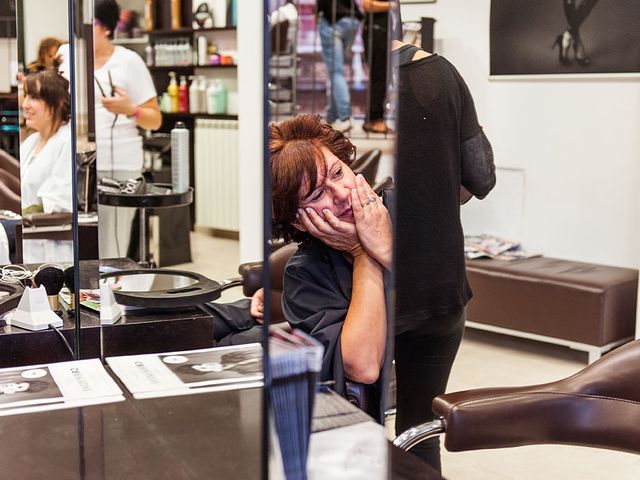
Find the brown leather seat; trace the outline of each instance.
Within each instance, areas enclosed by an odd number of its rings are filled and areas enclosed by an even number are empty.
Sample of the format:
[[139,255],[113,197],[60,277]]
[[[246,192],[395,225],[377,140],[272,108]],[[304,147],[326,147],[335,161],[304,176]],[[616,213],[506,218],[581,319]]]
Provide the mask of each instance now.
[[632,338],[634,333],[638,282],[638,270],[543,257],[506,262],[498,260],[482,259],[467,261],[467,273],[474,296],[468,307],[468,319],[473,322],[600,347]]
[[640,340],[629,343],[606,355],[571,377],[558,381],[539,385],[510,388],[490,388],[465,391],[442,395],[433,400],[433,411],[443,418],[445,433],[445,447],[450,451],[458,451],[542,444],[559,444],[576,445],[640,453]]

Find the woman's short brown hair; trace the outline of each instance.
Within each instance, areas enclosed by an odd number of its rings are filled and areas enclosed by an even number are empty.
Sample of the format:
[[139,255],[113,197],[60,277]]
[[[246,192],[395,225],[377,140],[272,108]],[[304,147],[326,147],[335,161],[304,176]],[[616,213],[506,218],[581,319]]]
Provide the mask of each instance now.
[[318,168],[325,168],[324,157],[322,149],[326,148],[348,166],[352,163],[355,153],[355,146],[341,132],[334,129],[317,114],[304,114],[270,126],[269,148],[270,152],[272,208],[272,238],[282,238],[288,241],[302,239],[300,232],[293,225],[300,200],[300,189],[306,177],[309,182],[307,196],[317,187]]
[[71,108],[69,89],[69,81],[66,79],[55,70],[42,70],[42,71],[31,73],[26,77],[24,84],[24,93],[34,99],[41,99],[51,111],[53,115],[53,120],[57,127],[68,122],[70,118]]

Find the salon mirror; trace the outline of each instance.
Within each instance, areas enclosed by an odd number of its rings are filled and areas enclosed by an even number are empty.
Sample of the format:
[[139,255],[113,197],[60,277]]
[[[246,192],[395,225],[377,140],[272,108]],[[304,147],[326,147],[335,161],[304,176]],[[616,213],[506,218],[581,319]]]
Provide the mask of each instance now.
[[144,274],[131,275],[127,277],[118,278],[119,292],[143,291],[147,291],[151,292],[176,289],[188,287],[197,283],[197,279],[189,276],[162,272],[164,273]]
[[[18,54],[27,76],[22,84],[20,119],[20,153],[21,213],[23,217],[21,249],[18,253],[24,263],[59,263],[67,265],[73,262],[73,238],[72,217],[73,207],[72,178],[73,164],[71,102],[68,80],[56,73],[58,47],[69,42],[68,2],[64,0],[55,0],[53,4],[36,0],[25,0],[18,3],[17,13],[19,44],[25,46]],[[52,15],[43,16],[39,14],[42,8],[52,8]],[[65,75],[71,79],[70,72]]]
[[[151,299],[158,294],[179,310],[164,307],[163,311],[127,308],[123,317],[103,321],[103,357],[154,351],[186,350],[216,346],[220,340],[215,307],[199,307],[197,301],[225,305],[236,301],[241,315],[248,315],[249,299],[243,293],[240,282],[225,282],[238,276],[238,267],[242,262],[261,261],[261,200],[253,185],[262,183],[260,159],[245,160],[240,154],[240,122],[238,108],[240,65],[236,65],[240,29],[233,15],[219,16],[215,28],[192,29],[192,2],[182,2],[179,30],[171,22],[171,1],[154,1],[154,9],[145,13],[145,1],[118,0],[121,16],[113,15],[113,3],[95,0],[94,4],[93,77],[96,132],[100,272],[104,275],[120,276],[115,271],[133,272],[152,269],[154,274],[133,274],[119,278],[113,296],[130,307],[132,296]],[[176,73],[176,82],[196,89],[201,86],[201,93],[214,84],[225,88],[226,101],[223,109],[209,109],[212,102],[173,109],[167,108],[170,72]],[[181,159],[188,172],[188,191],[172,191],[172,131],[179,122],[183,124]],[[168,65],[162,49],[186,46],[190,57],[180,65]],[[109,100],[120,97],[125,91],[134,112],[118,113],[106,104]],[[194,66],[191,55],[205,42],[206,65],[199,59]],[[161,273],[165,269],[189,272],[197,277],[197,284],[192,277]],[[261,85],[255,79],[247,89],[259,93]],[[208,278],[207,294],[203,296],[201,287]],[[144,307],[163,308],[150,300]],[[189,96],[194,102],[199,94],[190,89]],[[131,343],[131,331],[138,341]],[[226,63],[209,62],[214,58]],[[122,20],[114,26],[113,18]],[[250,176],[252,185],[245,186]]]
[[[84,116],[76,107],[81,101],[83,89],[77,87],[85,77],[81,55],[82,50],[81,29],[69,24],[73,11],[79,25],[82,21],[82,10],[78,2],[66,1],[17,0],[3,3],[3,12],[14,12],[15,52],[9,60],[12,89],[7,95],[14,95],[18,146],[11,152],[2,144],[3,187],[18,188],[12,192],[17,201],[13,208],[2,205],[21,217],[3,214],[3,227],[9,249],[5,262],[24,265],[24,270],[3,273],[3,282],[16,281],[20,276],[23,283],[44,285],[52,309],[61,317],[60,336],[51,330],[36,330],[35,323],[30,327],[28,322],[20,327],[12,324],[3,327],[0,360],[1,366],[72,360],[71,353],[77,358],[97,355],[98,341],[97,329],[85,336],[87,343],[81,348],[80,322],[72,300],[73,295],[66,287],[77,282],[77,204],[75,182],[77,142],[87,133],[86,108]],[[65,44],[68,52],[76,53],[77,61],[64,69],[59,51]],[[0,300],[4,314],[11,296],[4,296]],[[79,51],[70,50],[68,45],[77,46]],[[19,165],[19,169],[11,170],[12,165]],[[13,162],[7,154],[16,158]]]

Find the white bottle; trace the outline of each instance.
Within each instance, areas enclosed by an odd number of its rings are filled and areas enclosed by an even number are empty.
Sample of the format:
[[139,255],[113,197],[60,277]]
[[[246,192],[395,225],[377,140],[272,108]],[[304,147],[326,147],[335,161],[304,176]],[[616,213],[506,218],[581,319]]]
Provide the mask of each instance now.
[[214,80],[210,79],[208,83],[209,83],[206,93],[207,103],[207,110],[206,108],[208,114],[216,114],[216,102],[217,86]]
[[198,81],[192,74],[189,78],[191,82],[189,89],[189,112],[193,114],[194,113],[200,113],[200,109],[198,101]]
[[199,75],[198,90],[198,104],[200,113],[206,113],[207,109],[207,83],[206,79],[204,75]]
[[171,162],[172,188],[173,192],[178,193],[186,192],[189,188],[189,131],[182,122],[177,122],[171,132]]
[[199,35],[197,41],[198,65],[208,65],[208,57],[207,53],[208,43],[206,37],[203,35]]

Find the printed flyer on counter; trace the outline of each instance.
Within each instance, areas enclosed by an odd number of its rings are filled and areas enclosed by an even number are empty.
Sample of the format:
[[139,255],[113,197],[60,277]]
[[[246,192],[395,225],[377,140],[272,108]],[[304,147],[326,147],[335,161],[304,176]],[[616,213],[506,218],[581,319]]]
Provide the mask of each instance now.
[[236,389],[260,387],[263,379],[262,360],[262,348],[259,343],[254,344],[175,352],[114,357],[108,357],[106,361],[111,369],[120,379],[136,399],[179,395]]
[[0,370],[0,416],[75,407],[120,401],[124,400],[123,393],[101,364],[100,359],[90,359],[22,367],[4,368]]

